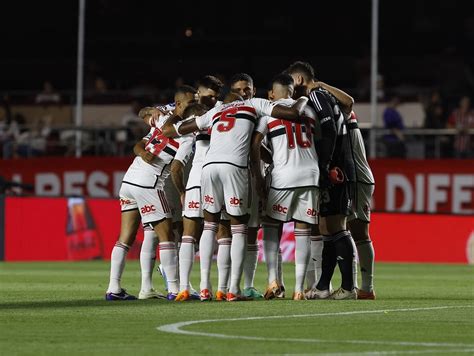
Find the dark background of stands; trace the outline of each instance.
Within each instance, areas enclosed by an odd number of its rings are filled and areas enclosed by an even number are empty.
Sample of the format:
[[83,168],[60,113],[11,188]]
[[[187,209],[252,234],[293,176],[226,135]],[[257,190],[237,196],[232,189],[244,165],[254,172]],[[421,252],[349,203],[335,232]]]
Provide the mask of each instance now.
[[[228,79],[234,72],[247,72],[254,76],[257,86],[266,87],[270,78],[294,60],[300,59],[309,61],[315,66],[318,78],[353,92],[357,100],[368,100],[367,94],[358,95],[356,89],[370,72],[371,0],[291,2],[271,8],[267,3],[259,5],[270,7],[263,13],[255,10],[253,2],[178,2],[107,0],[88,0],[86,12],[85,75],[86,89],[91,89],[96,77],[105,78],[110,90],[137,91],[172,88],[177,77],[183,77],[185,82],[191,84],[203,74],[218,74]],[[398,88],[409,96],[420,88],[440,88],[447,96],[457,97],[461,94],[474,92],[472,75],[474,66],[474,1],[433,1],[423,0],[409,1],[381,0],[380,5],[380,69],[386,88]],[[76,83],[77,20],[78,1],[4,1],[1,5],[2,18],[0,25],[2,35],[0,63],[0,92],[13,91],[41,91],[44,80],[50,80],[55,88],[63,92],[74,91]],[[185,37],[186,28],[192,29],[192,37]]]

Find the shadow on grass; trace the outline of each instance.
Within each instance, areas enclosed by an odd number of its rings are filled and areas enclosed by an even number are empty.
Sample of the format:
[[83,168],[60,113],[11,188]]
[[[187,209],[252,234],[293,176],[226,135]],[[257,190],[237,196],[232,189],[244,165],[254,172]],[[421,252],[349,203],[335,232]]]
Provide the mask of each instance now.
[[87,299],[70,299],[72,300],[38,301],[23,301],[0,303],[0,312],[9,310],[28,309],[48,309],[71,308],[91,308],[99,307],[101,308],[114,307],[139,308],[145,306],[150,306],[171,305],[174,303],[164,300],[146,300],[124,301],[111,301]]
[[[188,301],[183,303],[179,302],[169,301],[161,299],[147,300],[123,301],[110,301],[95,299],[70,299],[72,300],[38,301],[21,301],[0,303],[0,313],[10,310],[33,309],[48,309],[79,308],[118,308],[130,308],[155,307],[165,306],[168,308],[181,308],[186,305],[206,305],[213,304],[220,305],[225,304],[230,306],[236,303],[218,302],[213,301],[203,303],[199,301]],[[319,300],[297,302],[300,303],[307,303],[309,308],[311,303],[315,306],[321,303],[326,304],[332,304],[343,303],[346,307],[349,303],[353,303],[359,307],[363,306],[380,307],[387,307],[386,301],[390,303],[397,301],[401,302],[414,301],[422,302],[433,301],[448,301],[446,297],[438,297],[434,296],[426,297],[420,296],[397,298],[388,296],[385,298],[379,298],[374,301],[368,301],[364,300],[358,301],[341,301]],[[289,299],[266,301],[263,299],[246,302],[236,302],[237,304],[260,303],[268,303],[273,306],[282,302],[293,302]],[[457,296],[459,297],[449,298],[450,302],[462,303],[468,305],[473,304],[473,299],[465,296]]]

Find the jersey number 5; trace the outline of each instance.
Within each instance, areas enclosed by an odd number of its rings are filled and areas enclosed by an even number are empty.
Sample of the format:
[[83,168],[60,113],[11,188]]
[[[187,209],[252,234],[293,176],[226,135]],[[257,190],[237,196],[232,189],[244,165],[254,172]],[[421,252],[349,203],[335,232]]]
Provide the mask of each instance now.
[[222,113],[220,117],[219,122],[216,127],[217,131],[221,132],[225,132],[229,131],[234,127],[236,118],[232,115],[235,115],[238,110],[238,108],[229,108]]

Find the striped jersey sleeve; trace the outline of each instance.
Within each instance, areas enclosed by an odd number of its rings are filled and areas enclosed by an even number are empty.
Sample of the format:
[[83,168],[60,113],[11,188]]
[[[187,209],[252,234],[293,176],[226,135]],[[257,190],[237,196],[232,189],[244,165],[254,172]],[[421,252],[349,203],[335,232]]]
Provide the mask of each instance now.
[[334,114],[330,103],[328,99],[325,94],[317,90],[313,90],[309,96],[309,100],[312,106],[316,113],[321,125],[329,121],[334,118]]

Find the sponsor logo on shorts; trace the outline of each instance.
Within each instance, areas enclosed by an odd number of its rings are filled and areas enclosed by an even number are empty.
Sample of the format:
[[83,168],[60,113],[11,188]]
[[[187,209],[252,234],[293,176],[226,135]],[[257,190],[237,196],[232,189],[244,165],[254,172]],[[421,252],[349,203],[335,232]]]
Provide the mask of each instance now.
[[200,205],[200,203],[196,201],[190,201],[188,205],[188,208],[191,209],[199,209]]
[[128,199],[120,199],[120,204],[122,205],[126,205],[131,204],[131,201]]
[[306,214],[309,216],[313,217],[317,216],[318,212],[314,209],[311,208],[307,209]]
[[235,206],[239,206],[243,204],[242,203],[243,199],[240,199],[236,197],[232,197],[231,199],[230,197],[230,204]]
[[141,208],[141,213],[144,214],[156,211],[155,206],[153,205],[146,205]]
[[206,195],[204,197],[204,201],[209,204],[214,204],[214,198],[212,196]]
[[272,210],[277,212],[279,213],[286,214],[288,210],[288,208],[280,205],[281,204],[275,204],[277,205],[273,205]]

